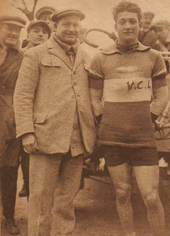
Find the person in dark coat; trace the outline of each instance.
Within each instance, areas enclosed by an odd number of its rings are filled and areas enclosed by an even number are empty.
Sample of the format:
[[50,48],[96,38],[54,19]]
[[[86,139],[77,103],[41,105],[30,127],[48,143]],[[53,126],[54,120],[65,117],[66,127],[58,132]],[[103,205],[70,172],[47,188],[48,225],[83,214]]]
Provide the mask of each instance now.
[[19,49],[19,41],[20,33],[22,28],[26,24],[25,20],[17,16],[2,16],[0,19],[0,115],[1,113],[0,120],[0,163],[1,185],[1,189],[3,210],[3,214],[6,220],[6,228],[9,234],[19,234],[19,229],[15,223],[14,217],[15,207],[18,168],[20,151],[21,149],[21,144],[20,140],[16,139],[15,121],[14,117],[13,102],[13,95],[16,82],[18,76],[18,72],[23,58],[23,53]]

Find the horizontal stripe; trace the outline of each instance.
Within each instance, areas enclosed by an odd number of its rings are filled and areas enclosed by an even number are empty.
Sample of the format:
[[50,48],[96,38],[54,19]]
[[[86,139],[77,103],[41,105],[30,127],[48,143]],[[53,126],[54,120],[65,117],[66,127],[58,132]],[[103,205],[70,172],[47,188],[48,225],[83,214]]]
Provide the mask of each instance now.
[[103,80],[104,79],[103,76],[102,76],[96,72],[96,73],[89,69],[88,72],[89,77],[94,78],[92,79],[96,79],[99,80],[97,79],[101,80],[99,79]]
[[[131,79],[127,78],[119,79],[112,79],[106,80],[104,81],[104,85],[103,100],[109,102],[134,102],[147,101],[151,101],[152,91],[152,83],[150,78],[138,77],[133,77],[132,75]],[[127,74],[122,75],[125,77],[126,75]]]

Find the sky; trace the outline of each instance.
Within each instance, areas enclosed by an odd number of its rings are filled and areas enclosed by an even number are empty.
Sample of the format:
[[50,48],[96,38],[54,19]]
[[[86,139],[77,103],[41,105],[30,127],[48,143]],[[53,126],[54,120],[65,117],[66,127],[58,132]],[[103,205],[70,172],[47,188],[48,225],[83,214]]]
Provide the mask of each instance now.
[[[39,0],[36,9],[36,11],[41,7],[49,5],[55,7],[57,10],[61,7],[75,8],[74,7],[81,9],[87,17],[82,21],[82,27],[91,28],[99,28],[107,30],[110,32],[114,31],[114,23],[111,11],[114,6],[122,0],[47,0]],[[137,3],[143,11],[151,11],[155,14],[154,21],[165,19],[170,21],[170,0],[131,0],[131,2]],[[11,0],[0,0],[0,14],[16,14],[22,16],[22,13],[18,10],[17,10],[10,6],[7,2]],[[95,43],[100,44],[103,42],[108,43],[110,39],[106,35],[99,33],[90,33],[89,36],[91,38],[95,38]],[[27,5],[31,10],[33,0],[25,0]],[[22,0],[13,0],[16,3]],[[23,32],[24,35],[24,29]]]

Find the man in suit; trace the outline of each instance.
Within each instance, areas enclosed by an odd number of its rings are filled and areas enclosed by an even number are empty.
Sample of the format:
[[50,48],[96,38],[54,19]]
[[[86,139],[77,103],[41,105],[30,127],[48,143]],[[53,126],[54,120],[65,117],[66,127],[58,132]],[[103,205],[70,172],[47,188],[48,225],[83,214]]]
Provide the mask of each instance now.
[[19,49],[19,41],[20,33],[22,28],[26,24],[25,20],[17,16],[2,16],[0,19],[0,115],[0,157],[0,163],[1,185],[2,202],[3,208],[3,213],[6,220],[6,226],[8,233],[13,234],[19,234],[19,229],[15,223],[14,219],[15,205],[16,196],[17,178],[18,169],[19,161],[19,156],[21,148],[21,142],[16,139],[15,122],[14,118],[13,105],[13,95],[16,82],[18,76],[18,72],[23,58],[23,53]]
[[76,9],[66,9],[54,12],[52,19],[55,23],[55,31],[50,39],[43,44],[28,50],[25,54],[19,75],[14,97],[15,110],[17,129],[17,137],[21,137],[24,149],[30,154],[30,189],[28,229],[28,236],[34,236],[43,235],[50,236],[65,235],[73,231],[75,224],[75,216],[73,202],[74,198],[78,192],[81,178],[83,162],[83,156],[93,152],[95,146],[96,136],[96,131],[91,107],[88,76],[86,68],[89,63],[87,55],[79,46],[79,42],[78,38],[81,26],[81,21],[86,17],[83,13]]

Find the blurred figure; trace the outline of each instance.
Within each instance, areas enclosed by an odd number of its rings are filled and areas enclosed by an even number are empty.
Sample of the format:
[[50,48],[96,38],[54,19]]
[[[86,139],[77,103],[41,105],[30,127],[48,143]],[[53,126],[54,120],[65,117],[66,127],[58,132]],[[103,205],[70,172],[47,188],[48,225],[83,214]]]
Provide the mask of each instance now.
[[154,17],[154,13],[150,12],[143,12],[142,15],[142,27],[141,25],[138,37],[139,42],[146,46],[150,46],[152,48],[160,51],[162,50],[162,46],[155,32],[151,28],[152,21]]
[[143,31],[147,32],[148,31],[149,31],[151,25],[154,17],[155,16],[154,13],[150,12],[143,12],[142,17],[142,27]]
[[[45,22],[41,20],[34,20],[32,21],[31,21],[27,29],[28,37],[27,35],[28,41],[28,45],[24,48],[24,52],[28,49],[39,45],[47,41],[47,40],[50,36],[51,32],[51,30],[48,24]],[[21,165],[23,176],[24,183],[22,188],[20,192],[19,193],[19,197],[24,197],[29,196],[29,154],[22,150],[21,155]]]
[[[161,47],[161,51],[167,52],[165,51],[170,51],[170,26],[169,22],[165,20],[160,20],[162,21],[159,21],[154,24],[153,24],[152,28],[155,32],[158,38],[158,39],[162,45]],[[169,61],[170,60],[165,60],[166,65],[168,73],[169,73],[170,68]]]
[[42,20],[46,22],[46,23],[50,23],[51,19],[50,16],[57,10],[54,8],[49,6],[45,6],[41,8],[36,12],[35,17],[37,20]]
[[17,184],[17,179],[19,162],[19,158],[21,149],[21,141],[16,138],[16,134],[14,114],[13,107],[13,95],[16,82],[18,76],[18,72],[23,58],[23,53],[19,49],[20,45],[19,44],[20,33],[26,22],[25,20],[19,17],[15,16],[2,16],[0,19],[0,115],[0,157],[0,169],[1,189],[3,210],[3,214],[6,220],[6,224],[5,225],[8,233],[15,235],[19,233],[19,229],[16,224],[14,218],[16,196]]
[[156,33],[159,40],[165,47],[165,51],[168,50],[166,51],[170,51],[170,23],[168,21],[162,20],[160,21],[159,21],[154,24],[153,24],[152,28]]
[[51,15],[57,10],[54,8],[49,6],[45,6],[41,8],[36,12],[35,17],[37,20],[42,20],[46,22],[48,25],[49,23],[50,29],[51,27],[51,32],[55,31],[54,30],[54,25],[52,20],[51,19]]
[[85,28],[81,28],[79,36],[80,44],[83,44],[85,42],[84,39],[85,34],[87,31],[87,29]]

